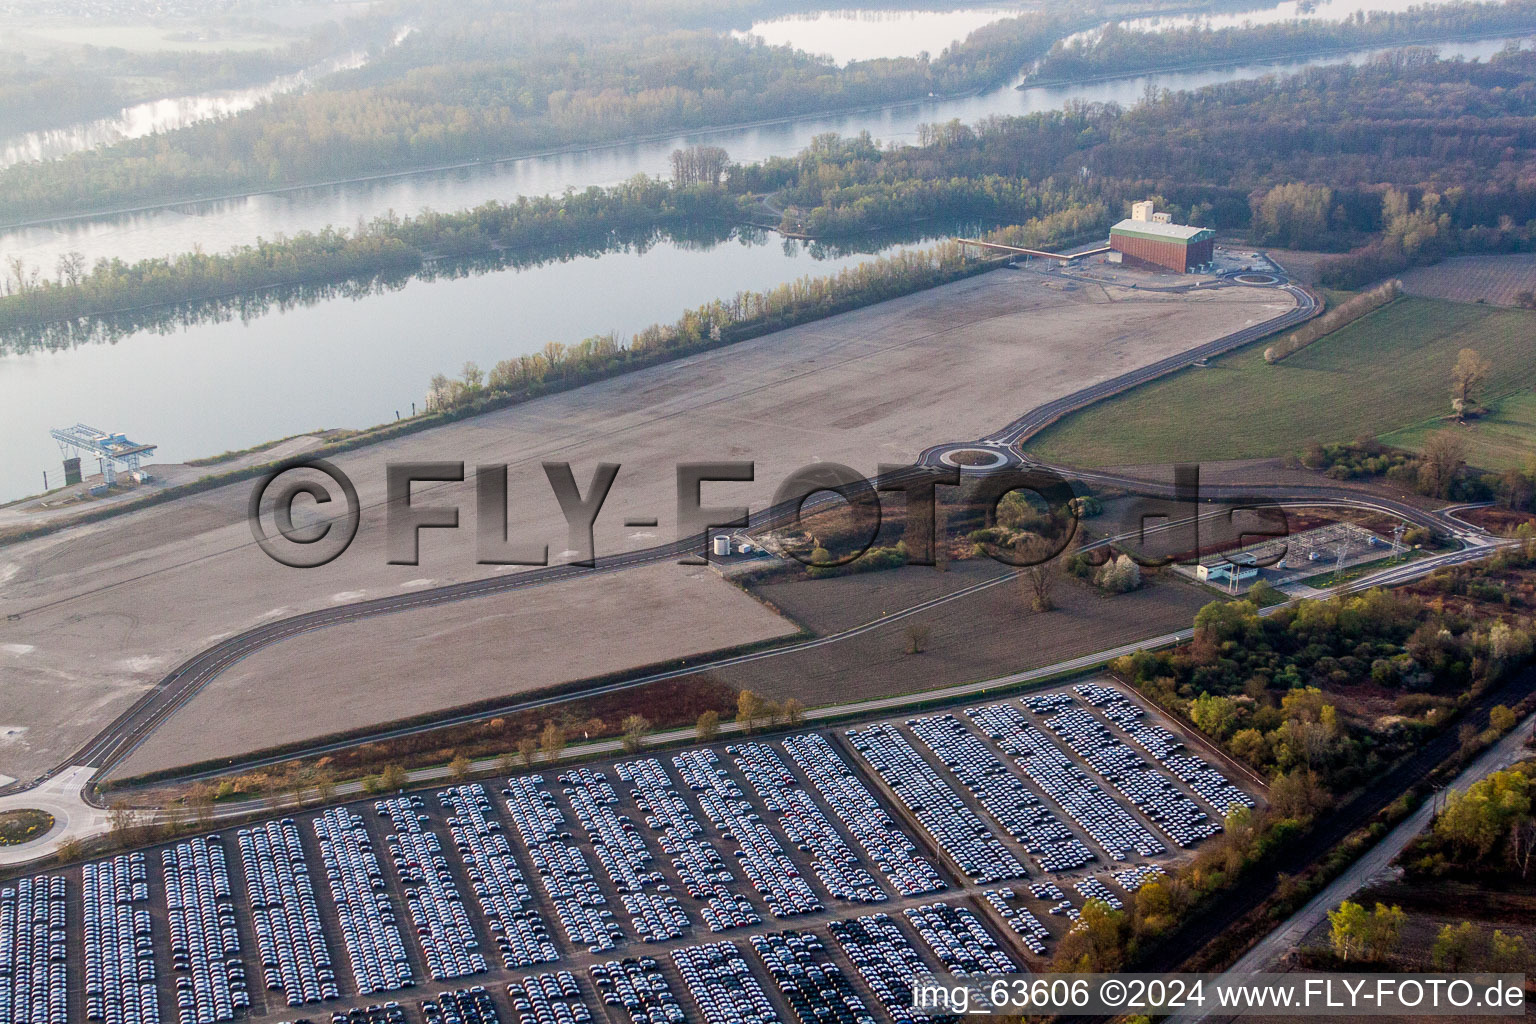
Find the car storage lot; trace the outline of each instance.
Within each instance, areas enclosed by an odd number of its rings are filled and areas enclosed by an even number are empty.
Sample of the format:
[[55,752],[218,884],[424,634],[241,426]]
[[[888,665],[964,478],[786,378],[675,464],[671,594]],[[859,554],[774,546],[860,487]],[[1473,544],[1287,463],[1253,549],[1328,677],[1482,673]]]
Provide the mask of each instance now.
[[[147,889],[122,889],[127,915],[98,895],[95,917],[127,920],[118,938],[94,938],[92,995],[108,1019],[147,1019],[132,1001],[152,990],[162,1021],[234,1019],[321,1022],[355,1007],[381,1007],[353,1019],[471,1021],[491,1005],[501,1021],[596,1022],[801,1019],[795,1009],[830,1020],[903,1019],[896,1005],[916,964],[981,972],[1041,964],[1089,897],[1126,903],[1135,887],[1198,847],[1234,782],[1250,800],[1257,788],[1207,749],[1100,679],[911,717],[666,751],[316,809],[143,851]],[[56,871],[66,879],[67,1002],[48,989],[48,901],[40,919],[15,912],[17,881],[0,882],[0,1009],[7,1020],[87,1020],[83,869]],[[295,1007],[268,983],[280,976],[296,998],[339,991],[339,997]],[[6,966],[39,957],[46,967],[36,980]],[[179,869],[175,910],[167,903],[167,872]],[[243,980],[251,1007],[229,989]]]

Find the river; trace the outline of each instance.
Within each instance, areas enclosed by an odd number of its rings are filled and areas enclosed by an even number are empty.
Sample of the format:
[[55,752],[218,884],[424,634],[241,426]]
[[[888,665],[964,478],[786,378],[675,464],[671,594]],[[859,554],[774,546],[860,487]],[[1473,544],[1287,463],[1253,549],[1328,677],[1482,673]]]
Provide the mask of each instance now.
[[[754,233],[714,244],[663,242],[645,249],[584,256],[528,268],[452,279],[414,280],[362,298],[328,297],[245,318],[193,316],[125,334],[111,343],[0,355],[0,433],[9,444],[0,468],[0,502],[41,490],[44,470],[55,485],[60,478],[59,455],[46,431],[81,421],[161,446],[156,461],[182,461],[313,429],[366,426],[392,419],[422,397],[431,374],[456,371],[469,359],[487,367],[500,359],[613,329],[625,335],[720,295],[765,288],[808,274],[823,275],[866,258]],[[796,152],[818,133],[867,131],[884,140],[912,139],[919,123],[1056,109],[1070,100],[1135,103],[1148,88],[1188,89],[1342,60],[1330,59],[1153,75],[1060,87],[1006,88],[976,96],[672,138],[605,149],[31,228],[0,235],[0,255],[18,254],[46,266],[69,249],[130,259],[201,246],[210,251],[282,232],[353,222],[389,210],[460,209],[485,201],[620,181],[636,173],[662,174],[672,148],[708,139],[743,161]],[[1502,40],[1439,46],[1441,55],[1484,59],[1503,47]],[[914,237],[880,251],[923,241]]]
[[[112,116],[77,124],[29,132],[0,140],[0,169],[24,162],[56,159],[69,154],[175,130],[241,113],[276,97],[306,89],[324,77],[365,66],[371,58],[366,51],[355,51],[255,86],[180,97],[163,98],[128,106]],[[400,45],[414,30],[408,27],[398,31],[389,46]]]
[[[0,436],[7,438],[7,455],[0,463],[0,502],[43,490],[45,470],[52,487],[63,483],[59,452],[47,431],[81,422],[161,446],[152,461],[176,462],[236,449],[308,430],[389,422],[421,402],[433,373],[457,374],[467,360],[488,369],[498,360],[541,349],[547,341],[573,342],[611,330],[626,336],[654,322],[671,322],[686,309],[743,290],[762,290],[808,275],[821,277],[872,258],[865,252],[829,253],[821,246],[751,229],[719,242],[662,241],[642,251],[619,251],[509,270],[430,280],[412,279],[356,297],[328,297],[246,317],[227,310],[133,333],[111,344],[89,344],[58,351],[30,351],[0,356]],[[930,241],[917,237],[872,248],[881,255]]]
[[878,10],[854,9],[808,12],[757,22],[746,31],[734,33],[738,38],[757,37],[772,45],[788,45],[830,59],[840,66],[853,62],[881,58],[914,57],[925,51],[936,58],[947,46],[960,41],[978,28],[1021,12],[1022,8],[997,6],[941,10]]
[[[970,96],[926,101],[862,111],[790,119],[776,123],[679,134],[656,140],[331,185],[46,224],[0,231],[0,258],[17,257],[51,277],[59,256],[72,251],[84,253],[90,263],[102,257],[133,261],[201,247],[212,252],[266,238],[334,225],[345,226],[393,211],[407,215],[427,207],[447,211],[466,209],[488,200],[510,201],[520,195],[556,194],[569,187],[616,184],[637,174],[668,174],[670,152],[696,142],[723,146],[735,161],[750,162],[798,153],[819,133],[852,134],[865,130],[884,141],[915,141],[919,125],[956,119],[971,123],[990,115],[1019,115],[1060,108],[1070,100],[1135,104],[1149,86],[1180,91],[1344,60],[1338,55],[1308,60],[1158,74],[1080,84],[1019,89],[1009,86]],[[1502,48],[1502,41],[1449,44],[1438,48],[1443,55],[1485,59]]]

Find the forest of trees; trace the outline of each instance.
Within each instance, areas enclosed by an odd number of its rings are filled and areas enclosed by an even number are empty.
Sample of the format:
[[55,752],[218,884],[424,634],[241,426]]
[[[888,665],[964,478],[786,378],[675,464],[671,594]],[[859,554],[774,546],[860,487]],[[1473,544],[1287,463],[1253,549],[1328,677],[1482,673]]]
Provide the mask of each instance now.
[[1528,32],[1536,27],[1536,1],[1516,0],[1506,3],[1460,2],[1416,7],[1403,11],[1358,12],[1339,22],[1315,20],[1215,29],[1202,26],[1143,32],[1112,23],[1099,33],[1057,43],[1033,70],[1032,81],[1071,80],[1213,64],[1281,60],[1329,50],[1352,49]]
[[[0,172],[0,218],[14,220],[339,179],[397,169],[458,163],[668,132],[975,90],[1003,83],[1065,32],[1086,22],[1039,13],[994,22],[939,55],[864,61],[844,67],[787,47],[771,47],[712,31],[686,30],[655,16],[625,26],[608,12],[590,12],[580,31],[542,10],[537,27],[510,7],[481,12],[469,4],[456,18],[434,19],[423,31],[361,70],[331,77],[324,88],[280,98],[234,117],[44,163],[25,164]],[[582,5],[554,4],[573,19]]]

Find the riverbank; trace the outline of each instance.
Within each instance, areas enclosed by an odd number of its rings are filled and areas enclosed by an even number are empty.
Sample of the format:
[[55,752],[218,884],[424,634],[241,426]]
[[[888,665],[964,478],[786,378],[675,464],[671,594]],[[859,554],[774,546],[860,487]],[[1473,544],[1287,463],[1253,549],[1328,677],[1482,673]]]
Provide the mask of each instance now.
[[[421,413],[398,421],[348,432],[332,440],[323,440],[306,448],[303,458],[325,458],[554,394],[746,341],[780,330],[826,318],[984,273],[1007,264],[1006,258],[971,262],[959,261],[938,264],[930,275],[912,276],[905,286],[897,286],[859,298],[847,297],[840,301],[811,301],[779,314],[735,325],[725,325],[717,332],[692,332],[682,338],[644,348],[624,347],[614,352],[609,362],[523,383],[517,390],[497,394],[488,390],[467,399],[456,407]],[[263,475],[286,458],[259,459],[260,452],[279,442],[253,444],[252,458],[233,470],[209,473],[195,480],[166,487],[100,507],[82,507],[78,513],[59,507],[50,512],[48,521],[29,526],[22,523],[0,525],[0,548],[44,536],[72,526],[96,522]],[[678,323],[697,326],[698,311],[688,311]],[[33,498],[21,498],[4,506],[11,510]]]

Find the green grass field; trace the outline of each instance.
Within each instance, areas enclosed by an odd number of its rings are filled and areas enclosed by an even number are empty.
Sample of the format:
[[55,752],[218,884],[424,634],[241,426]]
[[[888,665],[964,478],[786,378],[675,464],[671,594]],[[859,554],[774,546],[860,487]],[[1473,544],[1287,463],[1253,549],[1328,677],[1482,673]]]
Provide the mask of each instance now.
[[[1505,397],[1489,404],[1488,412],[1469,425],[1465,432],[1469,463],[1489,470],[1524,469],[1536,454],[1536,392],[1526,390]],[[1386,444],[1417,451],[1427,434],[1443,427],[1443,420],[1432,420],[1383,435],[1382,439]]]
[[1048,429],[1027,445],[1033,454],[1050,462],[1086,467],[1266,457],[1293,454],[1309,441],[1348,441],[1364,435],[1389,435],[1390,442],[1412,448],[1450,412],[1450,372],[1462,347],[1474,347],[1494,365],[1485,394],[1495,414],[1468,431],[1473,464],[1493,468],[1524,464],[1522,453],[1536,450],[1536,324],[1536,312],[1404,297],[1273,366],[1263,362],[1264,341],[1094,405]]

